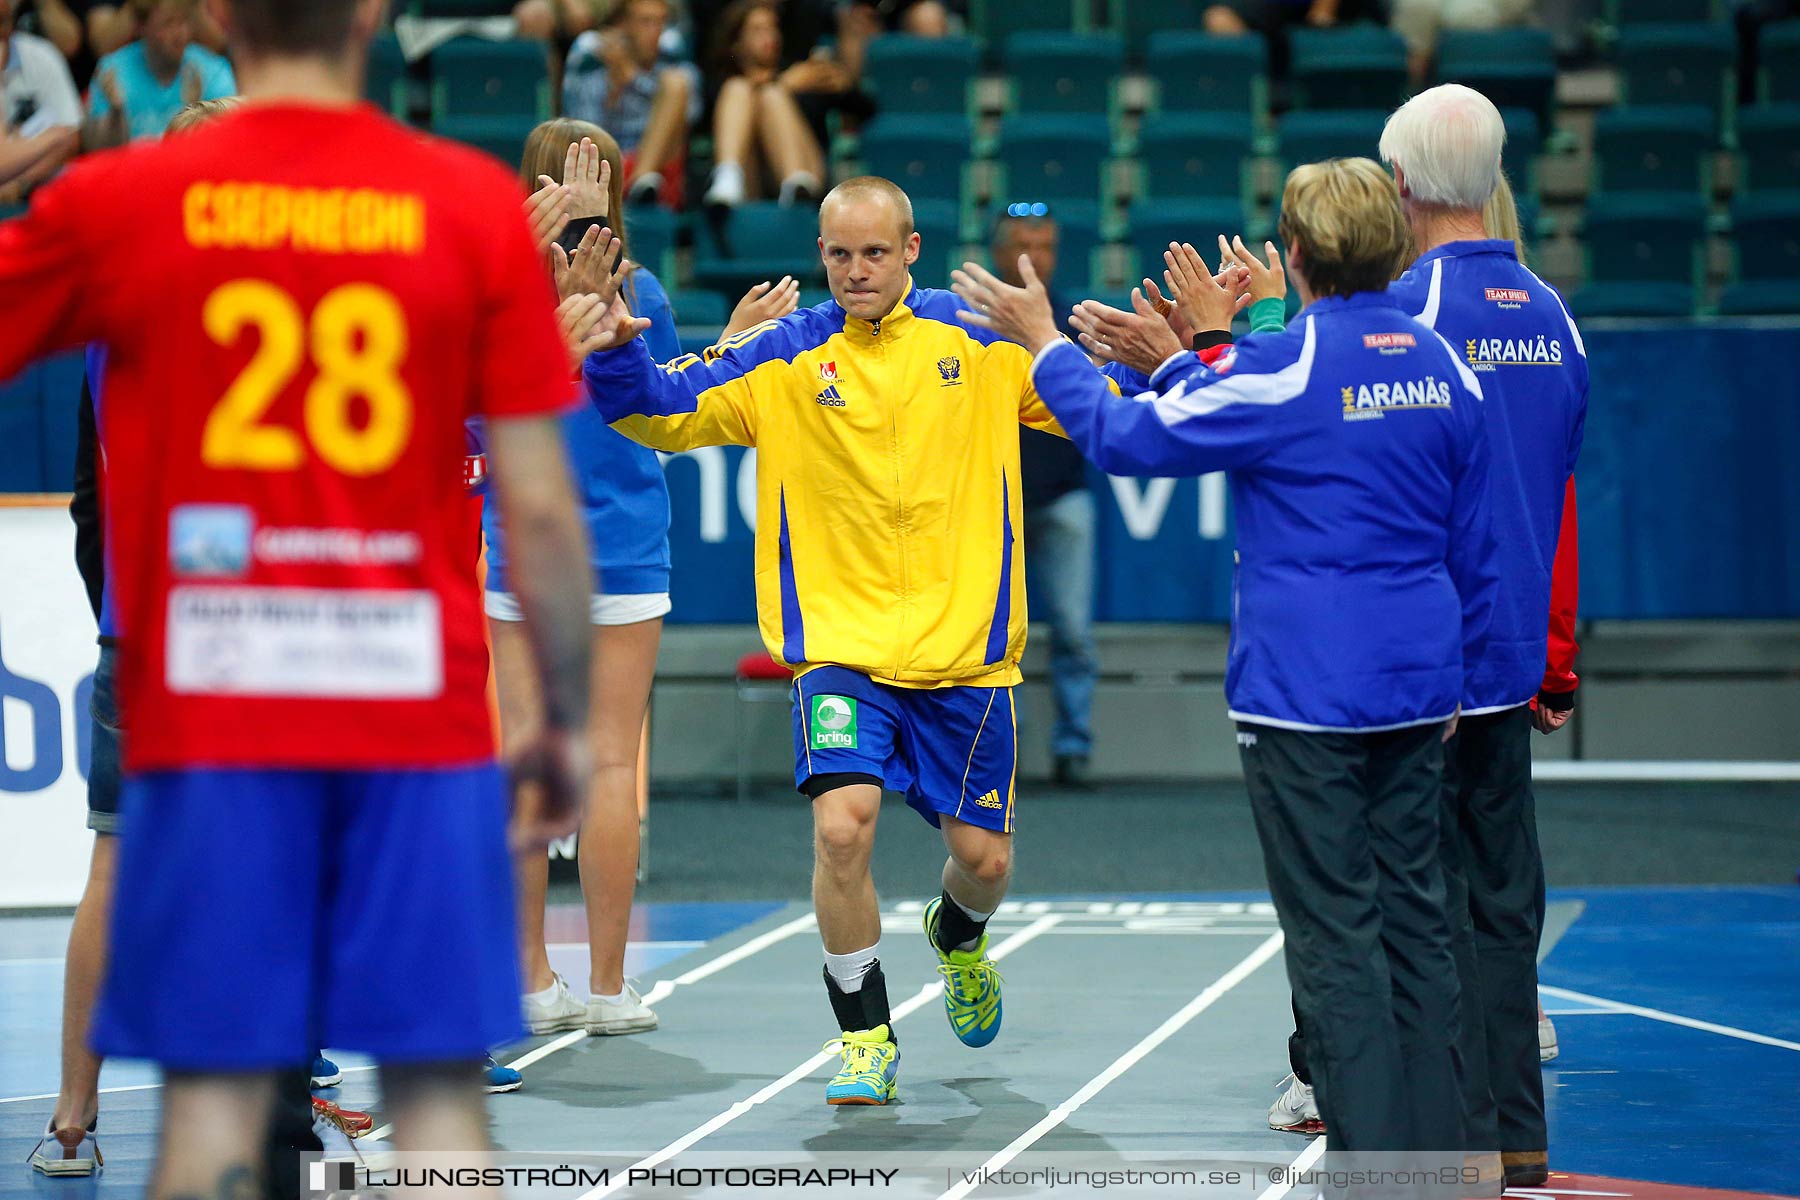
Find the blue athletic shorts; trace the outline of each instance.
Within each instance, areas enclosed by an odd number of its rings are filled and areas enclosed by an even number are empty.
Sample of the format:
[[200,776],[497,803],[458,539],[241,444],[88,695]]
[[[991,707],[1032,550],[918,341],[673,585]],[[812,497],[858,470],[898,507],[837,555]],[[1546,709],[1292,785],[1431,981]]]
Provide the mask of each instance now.
[[153,772],[127,777],[108,972],[91,1039],[103,1055],[150,1059],[176,1071],[225,1072],[285,1067],[310,1060],[322,1044],[393,1062],[478,1061],[488,1048],[521,1036],[512,875],[506,840],[506,796],[497,764],[447,769],[366,771],[201,770]]
[[821,667],[803,674],[795,683],[794,726],[797,786],[804,792],[813,776],[864,775],[880,781],[887,789],[905,794],[908,804],[935,827],[943,815],[996,831],[1011,833],[1016,792],[1016,718],[1012,689],[963,686],[927,690],[890,687],[843,667]]

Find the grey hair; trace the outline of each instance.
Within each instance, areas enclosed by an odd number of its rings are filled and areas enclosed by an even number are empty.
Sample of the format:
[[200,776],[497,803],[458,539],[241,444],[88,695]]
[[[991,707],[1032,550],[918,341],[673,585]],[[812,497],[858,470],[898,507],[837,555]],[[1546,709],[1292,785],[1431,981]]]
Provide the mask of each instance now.
[[1499,183],[1505,128],[1499,111],[1487,97],[1466,86],[1452,83],[1436,86],[1414,96],[1388,117],[1378,146],[1382,161],[1404,172],[1407,197],[1413,202],[1462,209],[1482,209]]

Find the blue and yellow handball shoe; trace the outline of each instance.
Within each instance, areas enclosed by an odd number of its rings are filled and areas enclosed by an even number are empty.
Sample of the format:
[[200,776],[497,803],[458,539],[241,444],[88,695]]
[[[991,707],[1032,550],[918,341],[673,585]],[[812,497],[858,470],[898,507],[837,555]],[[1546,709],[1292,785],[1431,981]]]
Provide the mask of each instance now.
[[826,1103],[832,1105],[885,1105],[894,1098],[897,1084],[898,1050],[888,1025],[884,1024],[870,1030],[843,1032],[840,1037],[824,1044],[825,1051],[838,1051],[842,1057],[840,1070],[827,1086]]
[[923,925],[929,941],[939,960],[938,972],[945,977],[944,1003],[947,1016],[954,1033],[968,1047],[982,1047],[992,1042],[1000,1030],[1002,1021],[1001,976],[991,959],[987,957],[988,937],[985,931],[974,949],[945,951],[939,947],[936,939],[939,911],[943,902],[941,895],[926,904],[923,916]]

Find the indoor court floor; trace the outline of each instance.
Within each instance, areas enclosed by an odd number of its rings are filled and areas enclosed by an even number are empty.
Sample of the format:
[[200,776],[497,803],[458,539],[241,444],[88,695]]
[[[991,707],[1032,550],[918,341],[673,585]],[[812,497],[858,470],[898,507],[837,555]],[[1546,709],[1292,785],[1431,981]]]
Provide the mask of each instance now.
[[[805,1164],[926,1150],[990,1169],[1050,1151],[1062,1166],[1201,1153],[1232,1164],[1290,1165],[1317,1143],[1266,1128],[1265,1114],[1284,1074],[1289,1012],[1278,925],[1264,895],[1232,894],[1028,898],[1009,902],[990,927],[1005,984],[1005,1032],[986,1050],[962,1048],[946,1026],[916,902],[889,898],[882,946],[902,1053],[898,1102],[885,1108],[829,1108],[821,1095],[836,1058],[819,1051],[831,1030],[811,912],[802,904],[656,902],[639,907],[628,966],[656,1005],[663,1025],[649,1035],[604,1039],[575,1034],[522,1041],[499,1056],[524,1070],[524,1089],[489,1100],[495,1140],[503,1149],[605,1152],[629,1163],[717,1163],[752,1154]],[[1544,949],[1542,1001],[1559,1026],[1562,1056],[1546,1067],[1554,1174],[1549,1187],[1517,1195],[1700,1200],[1695,1188],[1742,1195],[1800,1195],[1800,1003],[1800,887],[1602,887],[1553,892]],[[137,1063],[108,1064],[99,1135],[109,1166],[95,1180],[44,1180],[24,1164],[52,1105],[64,916],[0,919],[0,1162],[0,1196],[120,1197],[141,1195],[149,1166],[158,1094],[153,1073]],[[552,918],[553,962],[579,989],[586,976],[581,910],[559,905]],[[1037,1195],[999,1182],[971,1187],[943,1174],[881,1195]],[[335,1098],[381,1116],[373,1073],[352,1055],[336,1056],[348,1073]],[[358,1144],[363,1154],[379,1154],[381,1128]],[[1277,1200],[1288,1190],[1273,1184],[1244,1194]]]

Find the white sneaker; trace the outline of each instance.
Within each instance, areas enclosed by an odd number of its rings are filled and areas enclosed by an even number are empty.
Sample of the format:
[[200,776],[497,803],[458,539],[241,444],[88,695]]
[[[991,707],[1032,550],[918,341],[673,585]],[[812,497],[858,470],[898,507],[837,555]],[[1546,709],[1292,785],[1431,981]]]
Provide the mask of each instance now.
[[722,162],[715,167],[709,187],[702,201],[708,207],[734,207],[743,202],[746,196],[746,182],[743,167],[736,162]]
[[624,985],[623,1000],[610,1001],[597,997],[589,997],[585,1012],[585,1026],[589,1034],[597,1036],[622,1035],[649,1031],[658,1028],[658,1016],[644,1002],[636,990],[628,980]]
[[812,173],[805,171],[797,171],[783,180],[780,186],[779,203],[786,208],[802,202],[817,204],[821,189],[819,181]]
[[1540,1016],[1537,1023],[1537,1033],[1540,1062],[1549,1062],[1555,1060],[1559,1053],[1558,1037],[1554,1024],[1548,1016]]
[[58,1133],[48,1129],[29,1157],[29,1163],[32,1169],[44,1175],[54,1177],[89,1176],[103,1170],[104,1162],[93,1127],[87,1129],[71,1128]]
[[586,1016],[586,1005],[574,995],[566,981],[559,974],[552,977],[554,981],[548,999],[529,994],[522,997],[523,1020],[529,1032],[535,1035],[578,1029],[583,1026]]
[[1301,1082],[1296,1076],[1290,1075],[1284,1080],[1288,1085],[1283,1093],[1269,1109],[1268,1124],[1272,1130],[1310,1135],[1325,1133],[1325,1127],[1319,1113],[1312,1086]]

